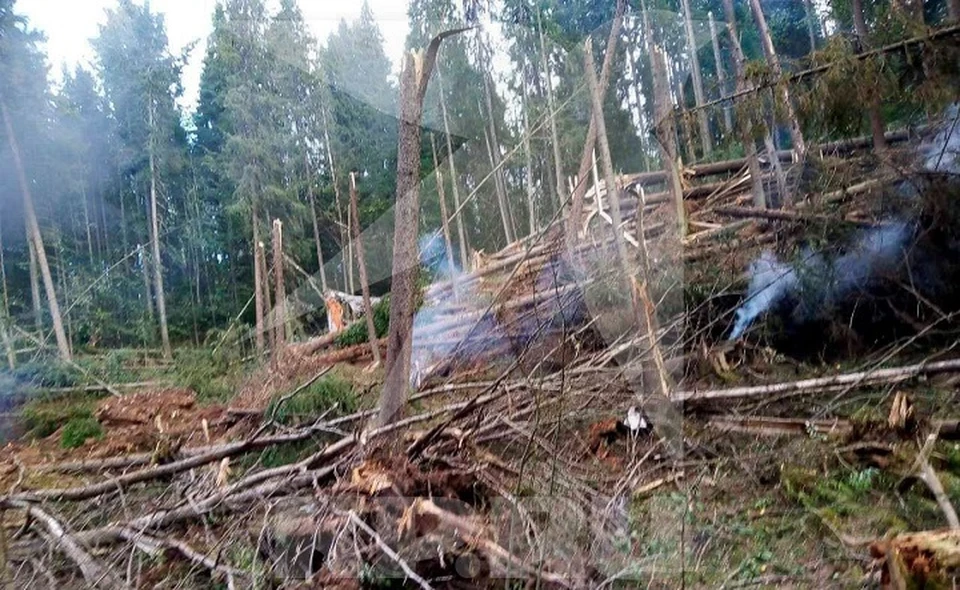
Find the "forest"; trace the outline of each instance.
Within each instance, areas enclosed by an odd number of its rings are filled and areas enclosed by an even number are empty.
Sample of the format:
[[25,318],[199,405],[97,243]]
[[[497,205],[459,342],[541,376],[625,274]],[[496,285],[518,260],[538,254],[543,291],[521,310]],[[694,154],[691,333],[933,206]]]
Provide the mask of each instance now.
[[[299,0],[213,1],[209,37],[174,49],[164,14],[148,0],[110,0],[92,40],[89,65],[50,64],[44,37],[15,0],[0,0],[0,501],[0,579],[6,587],[314,588],[953,587],[960,581],[960,353],[960,0],[408,0],[404,55],[389,55],[380,16],[368,4],[319,39]],[[189,69],[200,69],[198,96],[189,96]]]

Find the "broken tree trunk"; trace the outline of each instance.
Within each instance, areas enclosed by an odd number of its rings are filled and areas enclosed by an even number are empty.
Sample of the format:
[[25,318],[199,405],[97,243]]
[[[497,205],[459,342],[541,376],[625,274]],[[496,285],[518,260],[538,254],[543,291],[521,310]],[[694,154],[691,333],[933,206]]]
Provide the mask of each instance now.
[[[741,119],[738,124],[746,156],[746,161],[751,177],[754,206],[758,208],[766,208],[767,204],[762,181],[762,174],[752,132]],[[741,92],[747,89],[744,67],[745,60],[737,31],[736,18],[732,0],[723,0],[728,33],[731,41],[737,92]]]
[[683,199],[683,191],[680,177],[675,123],[667,78],[666,62],[663,50],[659,45],[651,43],[651,59],[654,87],[654,108],[655,116],[654,127],[660,148],[662,162],[665,169],[670,189],[675,205],[680,237],[684,237],[688,230],[686,214]]
[[353,238],[356,248],[363,301],[364,312],[368,334],[368,339],[375,364],[379,365],[381,361],[374,320],[372,307],[363,245],[361,240],[361,236],[358,206],[358,192],[356,186],[355,174],[350,172],[350,203],[351,225],[353,229]]
[[24,204],[25,214],[29,240],[34,249],[45,289],[50,313],[60,357],[67,361],[71,361],[71,349],[64,328],[55,289],[34,207],[33,200],[20,153],[19,146],[13,131],[13,124],[5,102],[0,97],[0,110],[4,123],[10,149],[12,154]]
[[[783,74],[780,62],[773,44],[771,35],[764,15],[759,0],[750,0],[750,4],[759,32],[762,46],[767,63],[776,79],[780,80]],[[798,117],[793,106],[788,86],[781,82],[778,86],[778,90],[790,130],[793,147],[799,159],[804,160],[806,153],[806,147]]]
[[[692,13],[689,0],[682,0],[682,5],[688,53],[690,58],[690,65],[696,106],[700,107],[705,103],[702,77],[699,60],[696,41],[694,34],[692,20]],[[700,141],[704,156],[708,157],[711,153],[712,145],[707,110],[699,107],[696,112],[698,120],[700,135]]]
[[394,423],[399,417],[406,402],[410,386],[411,344],[416,303],[417,279],[419,273],[417,232],[419,217],[419,191],[421,124],[424,97],[440,45],[444,38],[463,31],[459,29],[441,33],[432,40],[426,52],[408,52],[405,56],[400,82],[401,91],[398,148],[397,195],[395,211],[396,220],[395,227],[392,272],[393,286],[390,299],[390,323],[386,364],[386,376],[380,400],[378,423],[382,425]]

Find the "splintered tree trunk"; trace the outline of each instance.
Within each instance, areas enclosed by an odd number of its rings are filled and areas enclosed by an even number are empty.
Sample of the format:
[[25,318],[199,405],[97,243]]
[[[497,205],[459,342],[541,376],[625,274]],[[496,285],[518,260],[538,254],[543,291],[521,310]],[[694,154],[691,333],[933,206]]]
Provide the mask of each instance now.
[[283,264],[282,222],[278,219],[274,219],[272,226],[272,250],[273,256],[275,300],[274,311],[274,354],[279,354],[286,340],[285,330],[286,326],[285,290]]
[[254,257],[254,288],[255,310],[255,337],[256,349],[258,353],[263,354],[265,347],[264,324],[265,303],[264,300],[263,285],[265,277],[262,274],[262,263],[261,259],[262,245],[260,241],[258,215],[256,203],[252,206],[251,216],[253,243],[252,245]]
[[153,258],[153,264],[156,304],[160,323],[161,341],[164,359],[172,360],[172,352],[169,337],[162,272],[162,262],[159,244],[159,229],[157,185],[157,174],[155,162],[154,137],[154,107],[152,103],[149,112],[150,135],[149,142],[150,197],[151,226],[152,230],[151,242]]
[[667,77],[667,69],[665,56],[659,45],[651,43],[651,61],[653,77],[654,107],[655,116],[654,127],[657,135],[664,167],[667,173],[678,219],[680,237],[687,235],[687,222],[683,198],[683,189],[680,181],[678,155],[675,124]]
[[[875,152],[880,153],[887,149],[887,143],[885,137],[885,125],[880,105],[880,98],[874,93],[870,93],[868,115]],[[864,17],[862,0],[852,0],[851,8],[853,15],[855,30],[860,41],[857,45],[860,52],[866,50],[868,34],[867,27]]]
[[764,15],[759,0],[749,0],[752,11],[757,24],[764,53],[767,62],[778,82],[778,88],[783,108],[787,118],[794,149],[799,159],[804,160],[806,153],[806,146],[798,118],[794,108],[788,87],[785,83],[780,83],[783,74],[781,66],[773,44],[771,35]]
[[419,191],[421,124],[424,97],[440,44],[445,37],[462,32],[462,29],[442,33],[432,40],[426,54],[411,51],[405,55],[400,81],[400,115],[398,141],[397,195],[395,209],[395,226],[392,271],[392,289],[390,299],[390,324],[387,343],[386,375],[380,401],[378,421],[381,425],[389,424],[398,419],[406,402],[410,384],[411,344],[416,303],[417,279],[419,272],[417,231],[419,219]]
[[14,135],[11,118],[4,101],[0,98],[0,110],[4,123],[9,145],[13,158],[23,198],[27,228],[28,238],[33,247],[43,281],[60,357],[66,361],[71,361],[70,345],[65,332],[55,289],[34,207],[33,201],[20,153],[18,143]]
[[311,171],[310,169],[309,156],[305,157],[308,191],[308,197],[311,214],[314,238],[322,289],[325,293],[328,289],[324,260],[323,256],[319,228],[319,223],[316,209]]
[[682,0],[682,4],[688,52],[689,53],[694,93],[696,103],[701,145],[705,158],[711,154],[711,140],[708,117],[706,109],[700,108],[705,102],[703,86],[697,47],[692,24],[692,14],[690,6],[690,0]]
[[554,171],[558,206],[561,210],[567,198],[564,192],[563,170],[559,139],[556,122],[555,103],[543,29],[541,13],[537,10],[537,21],[543,71],[547,96],[549,118],[554,165]]
[[[746,159],[751,179],[754,207],[761,209],[766,209],[766,198],[762,181],[762,173],[757,155],[756,147],[751,130],[746,127],[743,121],[738,121],[741,138],[745,151]],[[725,14],[728,33],[731,40],[737,93],[745,90],[747,85],[745,80],[744,67],[744,56],[737,31],[736,18],[732,0],[723,0]]]
[[368,334],[368,338],[375,365],[379,365],[381,361],[378,339],[374,319],[364,252],[361,236],[358,206],[358,192],[356,186],[355,174],[350,172],[350,211],[353,242],[355,243],[359,269],[360,283],[363,298],[364,312]]
[[435,135],[431,133],[431,144],[434,168],[437,186],[441,217],[441,225],[445,242],[445,251],[447,262],[451,275],[452,285],[455,297],[459,297],[457,286],[457,274],[452,245],[451,232],[449,224],[449,219],[445,196],[444,178],[439,163]]
[[[638,285],[636,297],[632,298],[633,310],[638,328],[642,334],[648,335],[651,344],[643,355],[642,362],[645,383],[654,386],[653,394],[669,398],[670,389],[667,380],[667,373],[657,337],[657,322],[651,311],[651,299],[647,290],[647,277],[645,271],[639,282],[635,278],[635,273],[629,261],[621,229],[622,221],[619,198],[619,188],[616,183],[609,143],[605,125],[602,102],[594,68],[592,48],[588,39],[585,45],[586,77],[592,101],[593,118],[597,124],[598,142],[611,212],[612,226],[617,254],[621,268],[624,287],[629,293],[634,291],[633,284]],[[641,265],[645,270],[648,265],[646,243],[641,231]]]
[[[726,73],[723,64],[716,24],[712,11],[708,15],[710,32],[715,63],[715,68],[718,82],[719,92],[721,97],[725,96],[728,92]],[[724,128],[728,136],[733,130],[732,105],[728,100],[723,107]]]
[[[578,180],[572,190],[571,206],[566,229],[566,239],[568,249],[572,250],[578,241],[581,222],[583,215],[583,202],[586,191],[586,179],[592,165],[592,155],[596,145],[597,131],[595,120],[591,117],[577,175]],[[624,0],[618,0],[614,18],[607,41],[599,82],[599,90],[603,101],[608,86],[616,51],[616,46],[622,26],[624,13],[626,4]]]
[[461,268],[465,269],[469,268],[468,246],[461,208],[460,198],[451,135],[445,100],[441,69],[438,63],[437,70],[441,110],[443,119],[451,182],[454,202],[456,222],[458,236]]

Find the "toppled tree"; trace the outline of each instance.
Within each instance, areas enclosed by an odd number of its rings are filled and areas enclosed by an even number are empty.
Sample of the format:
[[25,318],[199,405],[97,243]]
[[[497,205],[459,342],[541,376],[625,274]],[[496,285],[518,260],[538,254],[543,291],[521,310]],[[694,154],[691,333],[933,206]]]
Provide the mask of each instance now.
[[418,273],[418,248],[417,231],[419,220],[419,193],[421,125],[424,98],[442,39],[467,30],[462,28],[443,32],[433,38],[426,51],[410,52],[405,56],[400,82],[400,110],[394,244],[392,270],[392,291],[390,301],[390,326],[388,337],[385,384],[381,395],[378,423],[384,425],[394,422],[408,397],[411,354],[410,344],[416,303],[416,281]]

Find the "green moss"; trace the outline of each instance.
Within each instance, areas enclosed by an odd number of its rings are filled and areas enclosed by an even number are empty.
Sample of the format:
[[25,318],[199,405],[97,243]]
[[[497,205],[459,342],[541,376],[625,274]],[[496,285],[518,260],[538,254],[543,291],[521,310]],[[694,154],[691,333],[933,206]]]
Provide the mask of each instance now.
[[103,429],[99,422],[91,415],[77,416],[69,420],[65,425],[61,433],[61,446],[66,449],[71,449],[79,447],[87,440],[91,438],[99,439],[103,437]]

